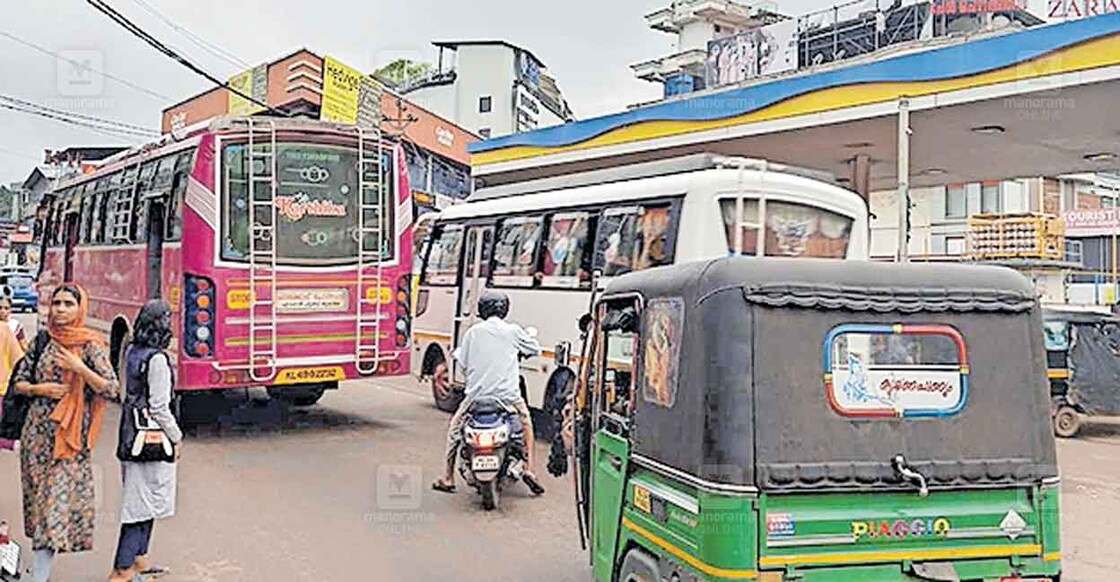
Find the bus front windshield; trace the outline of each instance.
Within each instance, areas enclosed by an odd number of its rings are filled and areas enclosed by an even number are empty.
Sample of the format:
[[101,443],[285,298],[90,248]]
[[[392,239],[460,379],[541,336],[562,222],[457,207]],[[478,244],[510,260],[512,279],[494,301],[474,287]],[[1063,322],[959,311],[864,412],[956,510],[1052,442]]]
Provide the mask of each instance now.
[[[279,262],[291,264],[337,264],[355,261],[358,250],[359,185],[356,148],[302,143],[279,143],[276,147],[276,179],[278,184],[273,201],[276,211],[276,251]],[[246,261],[249,253],[249,217],[250,213],[248,153],[246,144],[229,144],[222,149],[222,257],[227,260]],[[387,153],[382,160],[382,192],[380,241],[372,240],[375,235],[367,234],[366,251],[379,251],[383,259],[390,259],[393,251],[391,227],[394,203],[391,194],[391,156]],[[267,200],[267,179],[266,156],[257,155],[252,160],[258,200]],[[377,219],[375,211],[366,209],[367,228],[372,228]],[[366,203],[375,202],[377,194],[369,192]],[[376,182],[376,176],[370,175],[366,181]]]

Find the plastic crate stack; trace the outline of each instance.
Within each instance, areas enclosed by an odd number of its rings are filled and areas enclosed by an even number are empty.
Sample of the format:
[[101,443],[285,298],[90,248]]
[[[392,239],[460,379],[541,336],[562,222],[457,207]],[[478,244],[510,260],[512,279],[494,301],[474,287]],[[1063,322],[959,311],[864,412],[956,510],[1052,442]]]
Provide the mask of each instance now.
[[1060,218],[1054,216],[1037,214],[980,214],[970,219],[969,245],[969,253],[973,259],[1000,259],[1019,258],[1042,259],[1062,259],[1064,252],[1064,229]]

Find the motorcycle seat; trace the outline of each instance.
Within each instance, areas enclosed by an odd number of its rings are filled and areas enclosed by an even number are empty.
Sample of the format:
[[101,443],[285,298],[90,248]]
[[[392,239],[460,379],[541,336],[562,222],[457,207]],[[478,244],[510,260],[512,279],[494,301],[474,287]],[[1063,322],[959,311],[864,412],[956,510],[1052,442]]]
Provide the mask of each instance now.
[[468,413],[475,415],[487,415],[500,414],[508,412],[507,408],[498,400],[486,398],[478,400],[472,403],[468,409]]

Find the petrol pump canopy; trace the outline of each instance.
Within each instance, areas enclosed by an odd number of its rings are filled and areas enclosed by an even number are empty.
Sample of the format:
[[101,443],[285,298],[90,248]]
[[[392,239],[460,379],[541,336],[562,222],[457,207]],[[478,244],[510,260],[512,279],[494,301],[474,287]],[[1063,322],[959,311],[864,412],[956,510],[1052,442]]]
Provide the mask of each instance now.
[[470,144],[473,174],[492,186],[700,152],[760,158],[813,168],[838,176],[849,176],[854,156],[869,156],[871,190],[893,189],[897,184],[899,99],[910,100],[910,185],[916,187],[1110,169],[1120,160],[1116,142],[1120,117],[1108,115],[1120,90],[1120,16],[1119,12],[1005,33],[937,39],[872,53],[863,60],[855,59],[758,80],[739,86],[704,91],[608,115]]
[[[1034,483],[1057,474],[1053,437],[1050,432],[1040,311],[1029,281],[1008,268],[953,265],[904,265],[801,259],[726,258],[630,274],[613,282],[607,294],[637,292],[644,296],[643,335],[650,329],[650,315],[661,303],[676,301],[684,305],[675,379],[647,378],[661,367],[647,368],[645,359],[665,357],[651,352],[649,336],[643,337],[632,436],[635,453],[717,483],[753,485],[769,491],[910,489],[891,464],[899,453],[936,488],[955,486],[1001,486]],[[903,340],[914,342],[901,360],[890,361],[890,349],[877,353],[868,347]],[[655,397],[649,385],[674,387],[673,400]]]

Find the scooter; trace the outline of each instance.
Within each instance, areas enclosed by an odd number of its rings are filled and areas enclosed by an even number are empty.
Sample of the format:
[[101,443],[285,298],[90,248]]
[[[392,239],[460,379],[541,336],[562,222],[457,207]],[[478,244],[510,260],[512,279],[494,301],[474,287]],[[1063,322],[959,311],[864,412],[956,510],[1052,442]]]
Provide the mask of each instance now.
[[[526,473],[527,455],[522,423],[517,412],[506,408],[501,402],[493,399],[481,399],[472,403],[467,411],[462,430],[462,438],[460,472],[467,484],[475,488],[481,496],[483,509],[489,511],[498,507],[502,488],[505,483],[522,481],[536,494],[543,493],[543,487]],[[528,332],[535,337],[535,329],[529,327]]]

